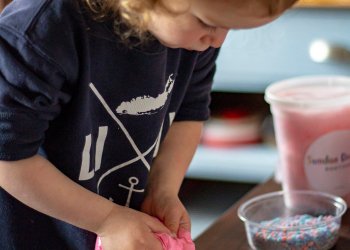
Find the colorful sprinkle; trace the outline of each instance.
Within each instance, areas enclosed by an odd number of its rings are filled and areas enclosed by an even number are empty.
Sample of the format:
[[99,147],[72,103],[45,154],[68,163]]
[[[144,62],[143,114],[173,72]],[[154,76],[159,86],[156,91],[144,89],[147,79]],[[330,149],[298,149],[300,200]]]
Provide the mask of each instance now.
[[[251,239],[258,250],[325,250],[329,249],[334,245],[338,238],[338,233],[340,225],[332,215],[314,217],[310,215],[305,214],[303,215],[299,215],[282,218],[277,218],[267,221],[262,221],[258,227],[254,226],[251,226]],[[302,227],[300,229],[294,228],[300,226]],[[269,227],[273,227],[273,229],[269,229]]]

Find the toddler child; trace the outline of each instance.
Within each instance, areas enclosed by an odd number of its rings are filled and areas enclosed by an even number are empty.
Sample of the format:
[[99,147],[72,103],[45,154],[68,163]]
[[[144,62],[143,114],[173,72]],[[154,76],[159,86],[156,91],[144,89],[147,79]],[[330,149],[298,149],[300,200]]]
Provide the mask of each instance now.
[[94,249],[96,236],[100,236],[103,250],[118,249],[161,249],[161,245],[154,232],[176,235],[180,229],[190,231],[190,218],[178,195],[179,189],[200,138],[203,121],[208,119],[211,87],[215,70],[215,59],[229,29],[245,29],[261,26],[274,20],[293,4],[294,0],[67,0],[14,0],[1,12],[0,23],[0,249],[58,249]]

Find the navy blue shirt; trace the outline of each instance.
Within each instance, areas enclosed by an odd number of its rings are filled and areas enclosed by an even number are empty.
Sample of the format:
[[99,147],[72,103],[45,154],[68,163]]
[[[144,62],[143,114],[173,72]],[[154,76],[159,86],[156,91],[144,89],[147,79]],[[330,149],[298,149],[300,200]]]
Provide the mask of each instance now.
[[[211,48],[203,52],[188,51],[183,49],[168,49],[155,40],[131,48],[122,43],[114,32],[112,21],[97,22],[92,19],[89,13],[75,0],[14,0],[2,13],[0,19],[0,160],[15,161],[36,155],[40,147],[45,153],[47,158],[64,174],[82,186],[119,204],[139,209],[143,199],[148,174],[159,147],[172,122],[189,120],[200,121],[206,120],[209,115],[210,92],[218,50]],[[6,191],[0,189],[0,249],[94,249],[96,235],[40,213],[24,205],[10,196]]]

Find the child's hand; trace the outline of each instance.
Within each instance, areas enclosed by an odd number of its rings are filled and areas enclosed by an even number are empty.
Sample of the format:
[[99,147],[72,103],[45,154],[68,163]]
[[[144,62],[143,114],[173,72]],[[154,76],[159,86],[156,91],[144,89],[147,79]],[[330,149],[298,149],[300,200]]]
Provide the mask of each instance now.
[[165,193],[157,192],[157,194],[151,194],[147,195],[142,205],[142,211],[161,220],[167,228],[171,231],[173,236],[177,235],[180,227],[187,231],[191,232],[191,224],[189,215],[185,208],[180,200],[177,195],[172,195]]
[[170,231],[158,220],[146,214],[126,207],[116,206],[111,212],[99,228],[96,233],[100,236],[103,250],[137,250],[142,249],[163,250],[162,246],[159,240],[155,237],[154,232],[166,233],[170,234]]

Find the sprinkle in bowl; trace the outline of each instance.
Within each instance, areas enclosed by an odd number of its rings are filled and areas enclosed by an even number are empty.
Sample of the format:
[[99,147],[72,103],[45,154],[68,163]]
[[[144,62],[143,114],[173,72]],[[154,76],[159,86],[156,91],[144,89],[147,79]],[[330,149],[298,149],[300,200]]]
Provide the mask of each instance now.
[[334,246],[338,238],[341,223],[341,219],[347,208],[346,202],[340,197],[323,192],[307,190],[298,190],[296,191],[284,191],[274,192],[254,197],[241,205],[238,210],[238,216],[244,222],[248,240],[250,247],[256,250],[327,250]]

